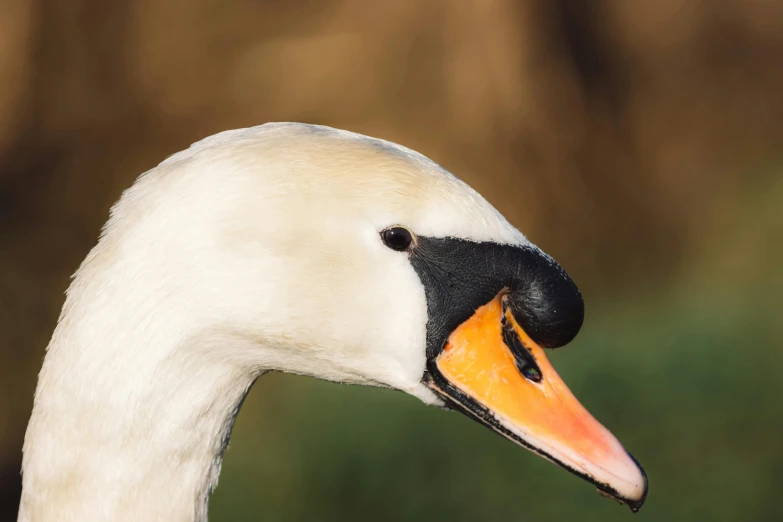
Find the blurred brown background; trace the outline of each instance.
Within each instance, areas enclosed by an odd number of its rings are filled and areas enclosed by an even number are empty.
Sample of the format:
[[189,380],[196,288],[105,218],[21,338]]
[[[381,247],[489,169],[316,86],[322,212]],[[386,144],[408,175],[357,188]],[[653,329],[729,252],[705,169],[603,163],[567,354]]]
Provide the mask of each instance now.
[[[587,326],[574,347],[554,356],[574,389],[648,467],[652,483],[649,504],[638,516],[652,520],[780,520],[782,479],[780,381],[783,196],[783,3],[771,0],[419,1],[190,0],[186,1],[0,0],[0,519],[15,519],[20,485],[20,451],[37,373],[71,274],[95,242],[110,206],[138,175],[187,145],[217,131],[275,121],[300,121],[330,125],[395,141],[424,153],[472,185],[536,243],[556,257],[581,286],[588,303]],[[460,419],[425,408],[389,392],[345,389],[300,378],[274,376],[260,383],[241,414],[212,510],[212,519],[445,519],[473,520],[482,513],[527,520],[629,516],[562,472]],[[444,488],[464,472],[450,459],[451,451],[469,452],[482,466],[475,483],[438,489],[437,495],[491,483],[494,496],[466,495],[451,512],[435,501],[417,462],[428,457],[449,472],[438,479]],[[382,433],[357,427],[356,412],[388,420]],[[303,437],[315,411],[327,411],[319,437]],[[349,460],[355,473],[317,474],[308,463],[341,469]],[[390,465],[405,461],[406,473],[392,476],[375,458]],[[281,444],[276,461],[256,439]],[[443,446],[426,446],[424,433],[441,438]],[[354,503],[372,498],[374,514]],[[244,467],[254,459],[267,465]]]

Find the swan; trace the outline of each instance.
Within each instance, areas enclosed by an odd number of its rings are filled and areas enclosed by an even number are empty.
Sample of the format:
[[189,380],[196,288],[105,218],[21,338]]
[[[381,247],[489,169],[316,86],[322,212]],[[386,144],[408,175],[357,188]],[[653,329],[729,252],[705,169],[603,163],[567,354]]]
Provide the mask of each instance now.
[[135,520],[204,521],[235,417],[254,380],[268,371],[290,372],[338,382],[386,387],[409,393],[427,404],[461,411],[505,437],[593,483],[603,493],[637,510],[645,500],[648,482],[642,468],[613,435],[580,405],[549,363],[543,349],[562,346],[575,338],[584,318],[581,292],[558,264],[530,242],[480,195],[427,157],[393,143],[327,127],[292,123],[269,124],[220,133],[200,141],[140,176],[113,207],[98,242],[75,273],[40,372],[23,448],[20,521]]

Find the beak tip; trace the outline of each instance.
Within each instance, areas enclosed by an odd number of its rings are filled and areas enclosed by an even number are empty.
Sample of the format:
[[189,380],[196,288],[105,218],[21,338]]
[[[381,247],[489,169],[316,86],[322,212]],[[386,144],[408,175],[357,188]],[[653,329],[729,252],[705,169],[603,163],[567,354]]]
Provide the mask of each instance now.
[[631,478],[629,473],[626,472],[626,479],[619,483],[603,483],[598,481],[594,481],[601,496],[614,500],[620,504],[625,504],[630,508],[633,513],[637,513],[645,503],[648,492],[648,479],[645,471],[639,463],[631,454],[626,451],[627,455],[635,466],[635,470],[639,474],[634,473],[635,477]]
[[633,513],[637,513],[642,507],[646,500],[648,492],[648,478],[644,469],[635,457],[628,452],[629,457],[633,460],[641,474],[643,483],[641,494],[638,499],[630,499],[625,501]]
[[634,463],[639,473],[639,481],[634,481],[634,484],[624,496],[619,494],[616,490],[612,491],[598,489],[600,494],[613,498],[622,504],[627,504],[633,513],[637,513],[642,507],[646,500],[648,492],[648,478],[644,469],[634,456],[627,452],[628,456]]

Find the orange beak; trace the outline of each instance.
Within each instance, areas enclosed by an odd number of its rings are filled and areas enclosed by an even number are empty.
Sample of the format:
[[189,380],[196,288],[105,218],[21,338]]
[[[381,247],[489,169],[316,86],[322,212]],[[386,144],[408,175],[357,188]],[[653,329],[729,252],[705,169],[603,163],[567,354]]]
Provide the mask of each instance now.
[[542,348],[535,344],[516,322],[501,293],[477,311],[451,334],[443,350],[430,366],[431,386],[452,404],[480,420],[506,437],[595,484],[601,493],[629,505],[635,513],[643,504],[647,491],[647,481],[643,469],[611,433],[594,418],[575,398],[549,362]]

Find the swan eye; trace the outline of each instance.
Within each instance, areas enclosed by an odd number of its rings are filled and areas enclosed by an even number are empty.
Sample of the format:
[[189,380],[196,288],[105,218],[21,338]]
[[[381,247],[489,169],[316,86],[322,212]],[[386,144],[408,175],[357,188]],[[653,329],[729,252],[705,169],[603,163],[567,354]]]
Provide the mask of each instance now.
[[408,249],[413,242],[413,237],[410,231],[403,227],[394,226],[384,230],[381,234],[382,239],[385,245],[394,250],[399,251],[404,251]]

